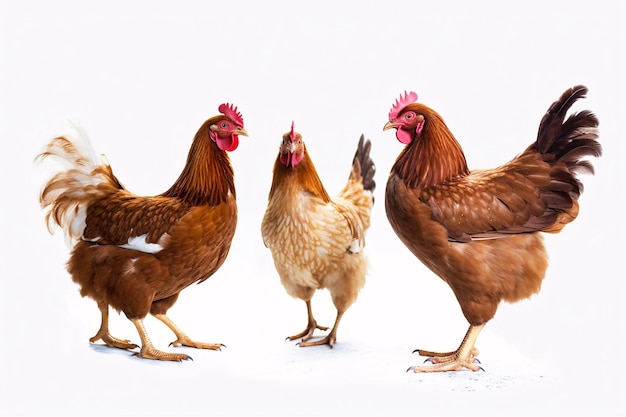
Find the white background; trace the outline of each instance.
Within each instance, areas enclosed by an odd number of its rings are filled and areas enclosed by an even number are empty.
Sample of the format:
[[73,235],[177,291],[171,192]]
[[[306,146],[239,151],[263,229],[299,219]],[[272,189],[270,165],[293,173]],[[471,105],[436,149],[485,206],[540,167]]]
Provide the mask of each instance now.
[[[1,0],[0,5],[0,167],[2,171],[0,311],[0,415],[616,415],[625,413],[624,169],[625,109],[623,5],[618,1],[436,2],[410,1],[311,2],[175,1],[46,2]],[[596,176],[585,176],[580,216],[560,234],[546,238],[552,262],[540,294],[517,304],[504,304],[477,340],[484,371],[426,375],[405,373],[406,368],[423,360],[410,352],[416,348],[448,350],[458,347],[467,325],[449,288],[416,260],[394,235],[384,214],[384,190],[388,171],[402,147],[392,132],[382,132],[390,106],[402,90],[416,90],[421,100],[441,113],[463,146],[471,169],[502,165],[530,144],[545,110],[566,89],[581,82],[590,88],[589,96],[574,107],[598,113],[605,156],[595,161]],[[168,363],[141,360],[126,352],[88,344],[100,324],[95,302],[83,298],[63,267],[68,255],[62,233],[48,234],[37,201],[45,170],[32,164],[34,156],[71,118],[84,124],[97,150],[106,154],[117,176],[132,191],[147,196],[165,191],[180,174],[195,130],[226,100],[239,106],[250,134],[230,156],[235,170],[240,218],[229,259],[208,282],[186,289],[170,312],[173,319],[194,339],[227,344],[222,353],[179,348],[193,356],[194,362]],[[294,119],[304,137],[322,180],[333,196],[343,186],[360,133],[372,139],[377,172],[376,203],[366,249],[372,264],[365,289],[343,319],[336,347],[300,348],[283,338],[304,329],[305,304],[285,294],[259,232],[280,137]],[[318,322],[331,325],[335,312],[325,290],[312,300]],[[145,323],[156,346],[165,350],[173,337],[162,324],[149,317]],[[111,315],[112,334],[139,342],[135,329],[123,315]]]

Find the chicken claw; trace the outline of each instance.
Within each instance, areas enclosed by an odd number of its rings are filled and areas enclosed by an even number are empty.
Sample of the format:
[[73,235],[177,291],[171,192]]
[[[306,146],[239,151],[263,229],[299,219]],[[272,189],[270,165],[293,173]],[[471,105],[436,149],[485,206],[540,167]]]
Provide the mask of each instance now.
[[98,307],[101,313],[101,325],[96,335],[89,339],[91,343],[95,343],[96,341],[101,340],[108,346],[113,348],[126,349],[130,350],[139,347],[139,346],[127,340],[118,339],[112,336],[109,331],[108,321],[109,317],[108,304],[102,302],[98,302]]
[[303,338],[299,346],[303,346],[302,343],[307,341],[312,338],[314,333],[315,329],[318,329],[324,331],[328,330],[328,327],[318,325],[314,317],[313,316],[311,304],[310,300],[306,302],[308,322],[305,330],[295,335],[286,337],[286,340],[293,340]]
[[480,362],[476,357],[478,350],[473,348],[468,358],[461,358],[460,353],[458,352],[439,353],[420,350],[415,350],[422,356],[429,356],[424,362],[429,362],[433,364],[433,366],[421,366],[409,367],[406,372],[412,370],[416,373],[423,372],[435,372],[458,371],[466,368],[473,371],[484,370],[480,365],[479,367]]
[[472,371],[484,370],[483,368],[477,365],[472,361],[461,361],[457,359],[448,362],[438,363],[432,366],[421,366],[409,367],[406,372],[412,371],[416,373],[431,372],[439,372],[458,371],[463,370],[464,367]]
[[192,340],[186,336],[180,337],[177,340],[170,343],[170,346],[178,347],[183,346],[196,348],[200,349],[219,350],[221,351],[221,347],[226,347],[226,345],[219,343],[209,343],[199,342]]
[[[324,345],[328,345],[332,349],[336,341],[336,335],[338,326],[344,312],[339,310],[334,324],[329,334],[325,337],[321,339],[311,342],[307,342],[312,336],[314,328],[312,328],[309,334],[306,335],[298,345],[301,347],[315,346]],[[315,320],[310,315],[309,326],[311,325],[311,320],[313,320],[313,324],[315,324]],[[324,328],[325,331],[328,328]]]
[[[412,353],[417,353],[421,356],[429,357],[423,362],[430,362],[434,364],[437,363],[448,362],[454,358],[459,355],[459,351],[450,352],[442,353],[423,350],[419,349],[415,349]],[[476,362],[480,363],[480,361],[476,358],[480,351],[476,348],[474,346],[470,352],[470,356],[473,357]]]
[[145,329],[142,319],[130,319],[136,327],[141,339],[142,345],[141,350],[133,355],[141,358],[157,360],[174,361],[180,362],[184,360],[193,360],[189,355],[178,353],[163,352],[155,348],[150,339]]
[[425,361],[434,364],[431,366],[422,366],[408,367],[407,372],[411,370],[415,372],[437,372],[458,371],[466,368],[473,371],[484,370],[480,365],[480,361],[476,357],[479,352],[474,345],[477,337],[485,324],[477,326],[470,326],[461,344],[457,350],[452,352],[441,353],[417,349],[412,352],[416,352],[422,356],[429,356]]
[[314,333],[315,329],[318,329],[324,331],[328,330],[328,327],[318,325],[314,319],[308,323],[307,328],[303,331],[295,335],[286,337],[286,340],[293,340],[297,339],[302,338],[302,340],[300,344],[307,341],[312,338]]
[[174,346],[176,347],[183,346],[196,348],[200,349],[219,350],[221,351],[221,347],[227,347],[220,343],[209,343],[197,342],[189,338],[167,315],[163,314],[154,314],[155,319],[156,318],[165,324],[173,331],[177,338],[176,340],[170,343],[170,346]]
[[126,340],[118,339],[110,335],[108,331],[104,331],[100,329],[97,334],[89,339],[90,343],[94,343],[99,340],[102,340],[107,346],[115,348],[131,350],[140,346],[130,342],[130,340]]
[[334,345],[336,342],[336,337],[333,331],[330,334],[323,338],[315,341],[307,342],[303,340],[302,342],[298,343],[298,346],[303,347],[326,345],[327,345],[332,349]]
[[184,360],[193,360],[189,355],[178,353],[174,353],[164,352],[159,350],[150,345],[142,347],[141,351],[133,354],[135,356],[140,357],[146,359],[161,360],[170,361],[175,361],[180,362]]

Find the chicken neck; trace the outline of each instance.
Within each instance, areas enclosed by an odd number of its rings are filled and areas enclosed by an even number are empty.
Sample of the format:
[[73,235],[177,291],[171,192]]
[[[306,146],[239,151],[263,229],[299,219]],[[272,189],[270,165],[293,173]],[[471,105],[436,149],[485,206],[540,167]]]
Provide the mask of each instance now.
[[420,133],[415,135],[412,140],[403,150],[398,157],[392,169],[404,181],[408,188],[426,188],[449,180],[455,177],[467,175],[469,171],[464,153],[460,145],[441,117],[431,109],[425,109],[426,117],[426,123]]
[[209,136],[209,127],[212,119],[209,119],[199,130],[195,137],[188,154],[187,162],[179,177],[169,190],[161,195],[168,197],[178,197],[193,205],[218,205],[225,202],[230,195],[235,195],[234,172],[227,153],[219,149]]

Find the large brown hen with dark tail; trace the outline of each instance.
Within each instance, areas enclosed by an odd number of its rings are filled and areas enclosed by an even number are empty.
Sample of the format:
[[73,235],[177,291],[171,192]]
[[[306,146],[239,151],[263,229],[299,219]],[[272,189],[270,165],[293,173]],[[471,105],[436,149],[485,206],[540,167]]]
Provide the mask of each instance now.
[[392,108],[385,129],[396,129],[396,138],[406,146],[401,152],[391,170],[386,189],[386,212],[392,228],[411,252],[451,287],[470,326],[458,350],[445,353],[417,350],[433,364],[408,368],[418,372],[453,371],[464,369],[478,370],[476,340],[486,323],[493,318],[501,301],[513,302],[529,297],[539,291],[548,266],[547,253],[541,232],[556,233],[578,216],[578,199],[584,187],[577,176],[582,173],[593,173],[593,167],[585,158],[601,156],[601,148],[597,133],[598,120],[592,112],[586,110],[566,116],[570,107],[587,93],[587,87],[577,86],[566,91],[551,105],[540,124],[536,141],[508,163],[494,169],[470,171],[461,147],[439,114],[424,104],[416,103],[417,96],[414,92],[402,94]]
[[39,160],[51,158],[61,162],[62,168],[44,185],[40,199],[50,231],[56,224],[63,229],[72,248],[68,268],[74,282],[80,285],[80,294],[96,300],[101,313],[101,326],[91,342],[102,340],[107,346],[124,349],[139,347],[132,342],[113,337],[109,331],[109,306],[124,313],[135,325],[141,340],[141,348],[137,355],[141,358],[175,361],[190,359],[186,354],[160,351],[152,345],[142,321],[150,313],[170,328],[177,338],[172,345],[216,350],[221,348],[221,343],[204,343],[191,340],[165,313],[176,302],[181,291],[192,284],[202,282],[214,274],[226,259],[236,227],[237,213],[233,170],[227,152],[237,149],[240,135],[247,136],[241,114],[231,104],[223,104],[219,106],[220,114],[206,120],[195,135],[184,169],[177,180],[168,191],[156,196],[138,196],[125,189],[114,175],[108,162],[94,151],[86,135],[78,129],[75,135],[58,137],[52,140],[38,157]]

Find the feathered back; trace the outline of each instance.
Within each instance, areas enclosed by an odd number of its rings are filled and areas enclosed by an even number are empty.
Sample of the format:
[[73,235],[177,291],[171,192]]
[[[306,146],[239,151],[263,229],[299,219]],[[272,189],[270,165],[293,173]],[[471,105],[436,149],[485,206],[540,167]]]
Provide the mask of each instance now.
[[40,196],[40,202],[42,209],[47,210],[45,218],[48,229],[53,234],[56,224],[64,230],[67,245],[72,246],[81,237],[85,226],[86,212],[88,202],[95,197],[124,188],[113,174],[111,168],[103,155],[96,154],[87,136],[79,125],[72,125],[73,131],[69,134],[54,138],[36,158],[35,161],[41,163],[44,159],[51,158],[61,166],[60,170],[49,179],[43,187]]

